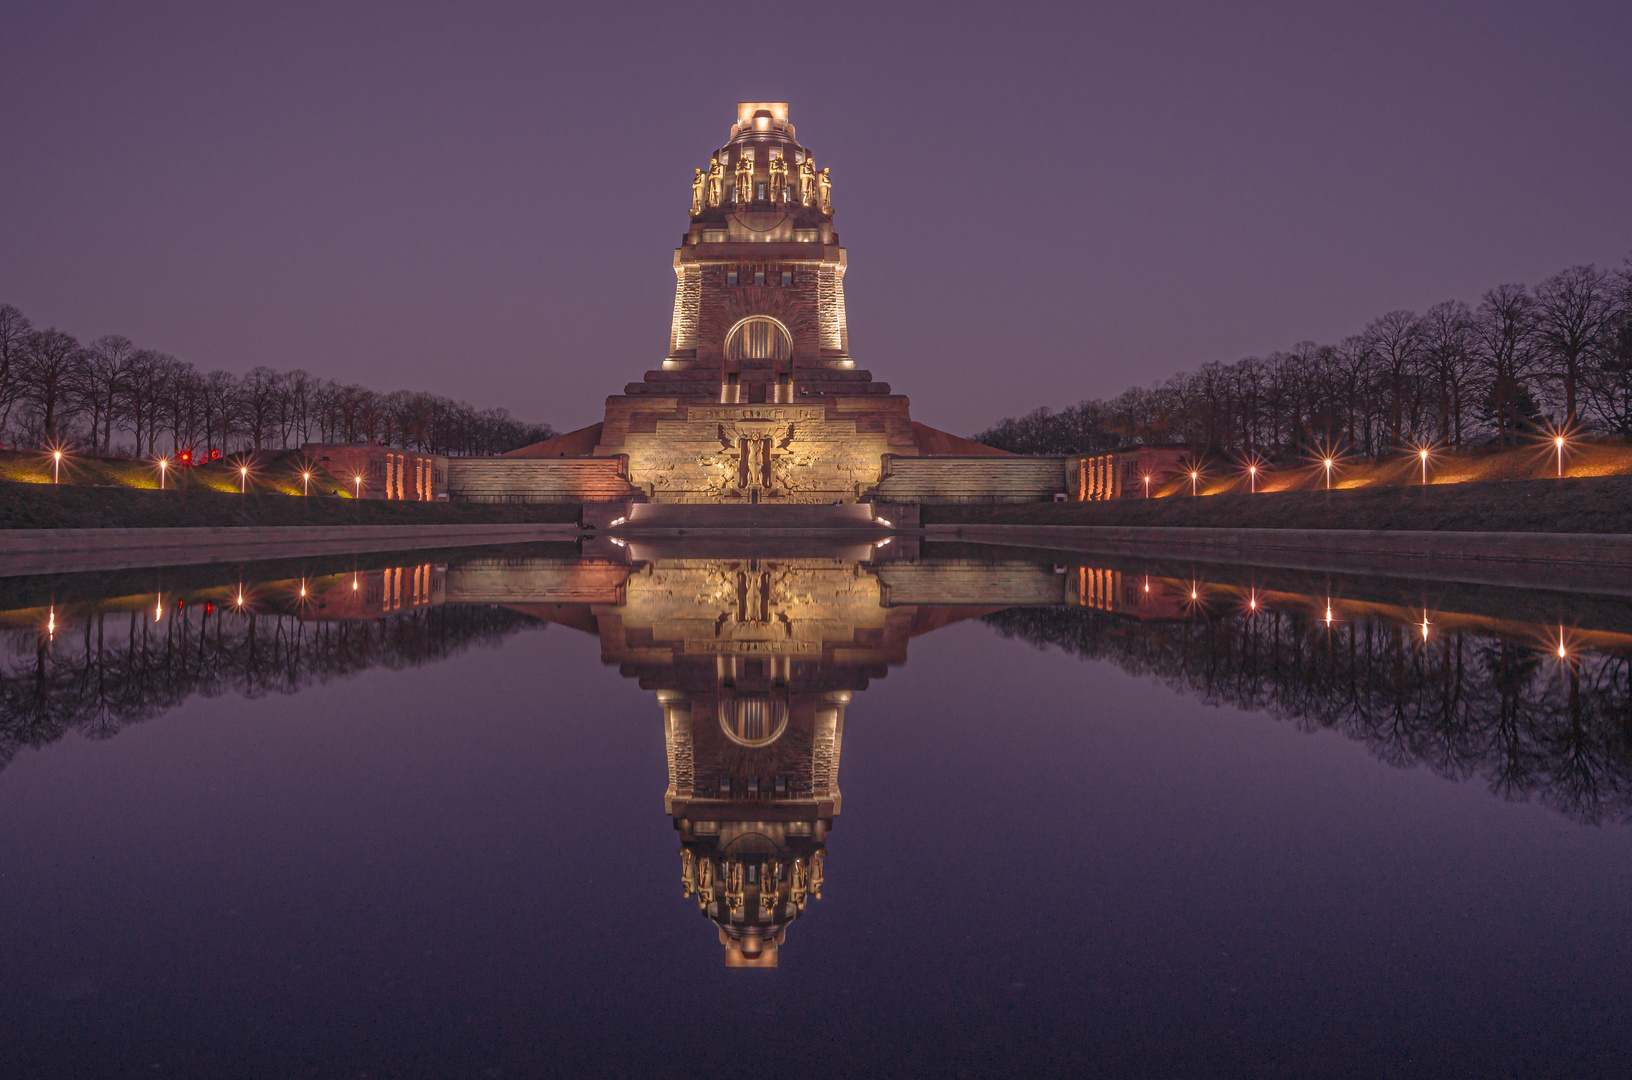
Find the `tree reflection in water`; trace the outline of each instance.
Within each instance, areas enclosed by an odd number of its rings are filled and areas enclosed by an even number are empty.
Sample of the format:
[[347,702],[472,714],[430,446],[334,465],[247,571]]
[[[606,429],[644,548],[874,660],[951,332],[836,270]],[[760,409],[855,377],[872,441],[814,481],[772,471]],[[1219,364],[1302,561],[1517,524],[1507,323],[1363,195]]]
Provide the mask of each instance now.
[[1426,766],[1449,780],[1482,776],[1492,792],[1513,801],[1534,798],[1574,819],[1588,823],[1632,821],[1632,666],[1627,655],[1575,652],[1562,659],[1542,641],[1524,642],[1465,631],[1452,631],[1424,640],[1412,625],[1372,614],[1328,626],[1305,611],[1260,610],[1251,614],[1198,612],[1193,618],[1145,622],[1078,607],[1007,610],[984,617],[1000,634],[1087,658],[1111,661],[1131,674],[1152,676],[1207,703],[1263,712],[1307,730],[1331,729],[1368,745],[1379,758],[1398,767]]
[[494,644],[522,628],[544,625],[530,615],[492,606],[422,607],[378,619],[310,621],[292,613],[240,612],[204,603],[165,611],[157,622],[152,609],[94,613],[69,623],[58,622],[55,634],[26,629],[6,631],[0,638],[0,768],[23,747],[44,747],[74,730],[90,738],[109,738],[125,727],[159,715],[195,696],[216,697],[233,692],[252,699],[272,693],[288,694],[372,668],[406,669],[445,659],[473,645]]

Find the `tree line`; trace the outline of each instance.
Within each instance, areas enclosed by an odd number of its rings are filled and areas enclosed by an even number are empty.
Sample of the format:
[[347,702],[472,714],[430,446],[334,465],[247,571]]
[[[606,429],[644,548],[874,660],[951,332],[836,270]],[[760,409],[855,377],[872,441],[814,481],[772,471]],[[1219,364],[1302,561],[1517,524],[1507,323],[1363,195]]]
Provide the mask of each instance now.
[[1266,356],[1210,363],[1147,388],[1134,386],[1111,400],[1085,400],[1056,412],[1046,406],[1020,417],[1008,417],[972,438],[995,447],[1024,454],[1076,454],[1140,445],[1184,444],[1206,453],[1280,460],[1334,452],[1380,458],[1413,446],[1514,445],[1539,429],[1632,436],[1632,266],[1632,260],[1617,272],[1586,265],[1567,268],[1533,288],[1508,283],[1487,291],[1476,306],[1451,299],[1422,312],[1392,311],[1335,345],[1306,341]]
[[320,379],[303,370],[280,371],[260,366],[242,375],[220,370],[205,372],[171,355],[139,347],[121,335],[106,335],[84,345],[59,328],[38,329],[13,305],[0,303],[0,446],[13,449],[73,446],[104,456],[155,457],[191,449],[197,461],[237,451],[293,448],[307,442],[384,444],[432,454],[478,456],[502,453],[553,436],[550,426],[519,421],[502,408],[479,410],[465,402],[419,391],[378,392],[363,386]]
[[1367,745],[1376,756],[1395,767],[1422,766],[1457,782],[1481,775],[1493,794],[1506,799],[1536,799],[1577,821],[1632,822],[1632,662],[1626,655],[1585,654],[1564,663],[1525,643],[1467,632],[1452,632],[1427,645],[1413,638],[1411,627],[1371,614],[1328,629],[1301,612],[1213,613],[1187,620],[1148,623],[1081,608],[1016,608],[983,618],[1002,634],[1043,648],[1051,645],[1084,658],[1110,660],[1131,674],[1149,675],[1210,704],[1261,712],[1309,730],[1331,729]]

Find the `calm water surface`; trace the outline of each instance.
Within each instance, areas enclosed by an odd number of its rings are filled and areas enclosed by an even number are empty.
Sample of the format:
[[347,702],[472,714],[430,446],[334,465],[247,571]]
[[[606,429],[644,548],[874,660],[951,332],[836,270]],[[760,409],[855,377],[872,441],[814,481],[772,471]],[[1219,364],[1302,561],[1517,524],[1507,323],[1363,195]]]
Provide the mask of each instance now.
[[0,583],[0,1074],[169,1076],[896,1075],[1626,1076],[1632,848],[1632,613],[1624,599],[946,548],[773,554],[636,548],[583,556],[543,548]]

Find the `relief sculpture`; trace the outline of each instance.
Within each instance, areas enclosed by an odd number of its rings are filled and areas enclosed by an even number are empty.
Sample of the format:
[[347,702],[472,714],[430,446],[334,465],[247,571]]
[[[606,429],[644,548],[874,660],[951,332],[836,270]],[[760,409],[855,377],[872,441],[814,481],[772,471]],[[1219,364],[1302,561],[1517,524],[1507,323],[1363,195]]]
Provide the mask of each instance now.
[[727,421],[716,425],[717,450],[699,455],[697,461],[709,496],[718,499],[752,498],[756,495],[765,498],[782,497],[810,486],[804,475],[817,458],[815,454],[795,446],[798,425],[790,423],[769,425],[743,424]]

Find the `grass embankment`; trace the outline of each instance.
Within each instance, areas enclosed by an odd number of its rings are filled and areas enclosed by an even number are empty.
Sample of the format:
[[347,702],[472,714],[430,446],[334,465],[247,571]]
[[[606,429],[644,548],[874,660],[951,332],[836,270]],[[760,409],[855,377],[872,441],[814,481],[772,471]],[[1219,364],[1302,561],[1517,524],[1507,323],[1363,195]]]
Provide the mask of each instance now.
[[[266,451],[220,459],[212,463],[185,468],[172,465],[163,471],[164,490],[206,491],[240,494],[240,467],[247,466],[249,472],[241,481],[246,492],[295,496],[326,494],[351,497],[346,482],[329,474],[297,451]],[[23,484],[160,491],[161,471],[152,461],[65,455],[57,469],[57,482],[53,484],[53,463],[50,455],[36,451],[0,452],[0,480]],[[303,480],[302,472],[311,472],[310,482]]]
[[[1558,479],[1559,460],[1553,442],[1544,442],[1522,447],[1430,452],[1426,473],[1428,487],[1468,483]],[[1407,453],[1380,461],[1339,460],[1332,470],[1331,489],[1339,490],[1381,487],[1423,486],[1423,468],[1418,455]],[[1623,441],[1590,441],[1582,439],[1565,443],[1562,465],[1564,478],[1588,478],[1632,475],[1632,447]],[[1319,462],[1309,461],[1287,465],[1261,466],[1256,479],[1256,491],[1261,494],[1288,491],[1320,491],[1326,489],[1326,471]],[[1250,492],[1254,484],[1243,463],[1216,459],[1203,462],[1195,494],[1203,496]],[[1152,497],[1191,497],[1191,481],[1185,473],[1152,488]]]
[[1177,497],[1070,503],[923,506],[922,521],[926,524],[984,524],[1392,530],[1437,530],[1587,533],[1632,533],[1632,476],[1603,477],[1364,488],[1327,491],[1290,491],[1222,494],[1205,498]]
[[0,529],[294,526],[313,525],[427,525],[577,522],[582,509],[576,504],[492,504],[365,500],[329,496],[293,497],[281,494],[222,492],[201,487],[166,491],[0,482]]

